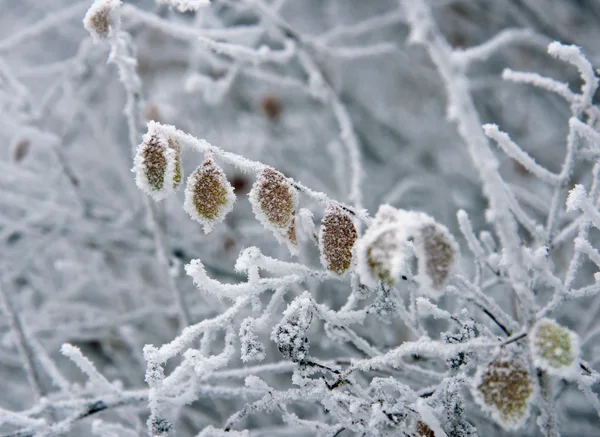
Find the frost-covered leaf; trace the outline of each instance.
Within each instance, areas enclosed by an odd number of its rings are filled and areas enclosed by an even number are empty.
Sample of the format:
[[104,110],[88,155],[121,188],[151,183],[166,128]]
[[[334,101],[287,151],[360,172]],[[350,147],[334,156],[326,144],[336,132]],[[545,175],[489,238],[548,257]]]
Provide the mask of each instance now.
[[446,227],[436,222],[431,223],[427,223],[420,227],[415,240],[415,246],[417,250],[417,256],[419,260],[419,277],[422,284],[437,290],[441,289],[445,284],[456,261],[458,250],[458,246],[455,240]]
[[136,174],[136,184],[141,190],[152,197],[157,201],[164,199],[174,192],[180,185],[182,178],[181,149],[178,143],[174,140],[170,138],[166,138],[155,128],[159,125],[155,123],[149,123],[149,129],[143,138],[143,142],[138,146],[134,160],[134,166],[133,170]]
[[290,251],[294,255],[297,251],[297,247],[295,223],[295,213],[298,206],[298,195],[295,189],[282,174],[271,168],[267,167],[262,170],[248,195],[255,215],[260,222],[267,229],[272,231],[279,242],[287,244]]
[[432,217],[420,212],[399,210],[387,205],[382,205],[373,221],[357,245],[357,255],[358,269],[362,282],[373,287],[379,279],[392,285],[397,281],[400,275],[410,275],[410,261],[415,255],[418,260],[418,273],[416,279],[424,292],[439,291],[445,284],[456,261],[458,253],[458,245],[446,227],[436,222]]
[[335,206],[328,206],[322,219],[319,237],[319,246],[321,257],[320,257],[322,265],[330,271],[338,275],[344,275],[349,269],[352,262],[354,245],[358,237],[356,228],[349,215],[340,208]]
[[408,264],[412,253],[412,249],[405,234],[404,230],[400,224],[399,211],[388,205],[381,205],[373,221],[365,233],[357,243],[356,251],[357,255],[357,269],[363,283],[374,288],[380,280],[393,286],[402,272],[402,275],[409,270]]
[[108,37],[109,33],[115,26],[118,22],[119,18],[118,11],[121,4],[121,0],[95,0],[88,10],[83,20],[84,27],[91,35],[96,43],[97,42]]
[[475,400],[483,410],[488,412],[499,425],[508,430],[516,430],[524,424],[530,413],[530,403],[534,393],[534,387],[532,377],[527,365],[523,358],[507,350],[501,350],[488,364],[480,368],[475,376],[472,393]]
[[314,307],[313,302],[308,293],[304,293],[289,304],[288,308],[284,311],[282,320],[275,326],[271,334],[271,340],[275,342],[280,352],[287,358],[296,362],[301,361],[308,355],[309,345],[306,336],[306,332],[310,326],[313,317]]
[[187,213],[196,221],[204,225],[204,233],[209,233],[213,229],[215,225],[221,222],[232,209],[235,201],[234,189],[227,179],[225,174],[221,168],[216,164],[212,156],[209,154],[196,170],[188,177],[186,185],[184,208]]
[[530,333],[530,348],[534,364],[538,367],[558,375],[567,376],[578,367],[579,341],[577,335],[570,330],[549,319],[541,319],[535,324]]

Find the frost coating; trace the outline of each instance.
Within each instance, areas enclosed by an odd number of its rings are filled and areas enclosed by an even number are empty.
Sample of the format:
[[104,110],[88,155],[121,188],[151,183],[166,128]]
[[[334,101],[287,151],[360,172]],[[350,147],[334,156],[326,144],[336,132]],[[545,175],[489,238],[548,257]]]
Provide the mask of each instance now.
[[160,4],[165,4],[175,8],[179,11],[182,12],[197,11],[202,8],[210,6],[210,0],[155,0]]
[[534,326],[530,334],[530,348],[533,360],[536,366],[556,375],[567,376],[576,370],[578,364],[579,346],[579,341],[577,335],[570,330],[559,325],[551,319],[540,319]]
[[90,34],[96,43],[107,38],[110,32],[118,24],[120,19],[118,11],[121,4],[120,0],[96,0],[89,8],[83,20],[84,27]]
[[298,195],[295,189],[282,174],[272,168],[266,167],[260,173],[249,194],[249,198],[255,215],[260,222],[267,229],[272,231],[279,242],[287,244],[290,251],[293,255],[297,253],[297,247],[295,227],[295,212],[298,206]]
[[531,375],[525,361],[520,357],[508,351],[502,350],[487,365],[479,369],[475,376],[472,393],[475,400],[483,410],[488,412],[495,421],[506,430],[516,430],[524,424],[530,413],[530,405],[534,392],[534,387]]
[[257,361],[261,361],[266,357],[264,345],[259,340],[253,330],[254,328],[253,324],[255,319],[247,318],[241,322],[239,334],[241,350],[241,358],[243,362]]
[[307,292],[293,300],[284,312],[284,316],[280,322],[275,326],[271,334],[271,340],[275,342],[279,350],[285,357],[295,362],[301,361],[306,358],[309,348],[308,340],[306,337],[306,332],[310,326],[313,316],[314,309],[312,300]]
[[405,211],[398,210],[388,205],[381,205],[373,221],[361,239],[357,242],[357,269],[363,283],[374,288],[379,280],[383,281],[393,285],[401,274],[408,271],[408,262],[413,252],[406,233],[407,228],[401,226],[402,218],[405,218]]
[[420,285],[422,290],[434,295],[444,286],[456,261],[458,253],[458,245],[446,227],[436,222],[432,217],[420,212],[398,210],[388,205],[382,205],[370,226],[357,245],[358,270],[362,280],[366,285],[373,286],[380,280],[393,285],[401,274],[410,275],[410,260],[415,255],[418,260],[418,273],[415,278]]
[[232,209],[235,201],[234,189],[227,179],[223,171],[214,161],[212,155],[208,154],[206,158],[194,172],[188,177],[185,192],[184,210],[189,214],[192,219],[202,224],[204,228],[204,232],[208,233],[213,230],[215,225],[221,222]]
[[332,272],[338,275],[342,275],[346,273],[351,266],[353,255],[353,248],[358,236],[357,230],[348,214],[340,208],[332,205],[327,207],[326,211],[321,223],[319,238],[320,259],[323,266]]
[[179,144],[174,140],[170,138],[166,138],[157,131],[157,124],[153,123],[149,123],[149,128],[147,133],[143,137],[143,142],[138,146],[132,171],[136,172],[136,185],[144,192],[152,197],[155,201],[159,201],[171,195],[179,186],[182,178],[181,151]]

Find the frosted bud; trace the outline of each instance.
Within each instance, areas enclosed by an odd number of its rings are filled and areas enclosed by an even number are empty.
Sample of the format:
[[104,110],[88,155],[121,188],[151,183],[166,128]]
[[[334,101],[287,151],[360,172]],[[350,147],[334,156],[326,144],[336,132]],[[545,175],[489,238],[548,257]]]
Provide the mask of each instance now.
[[325,214],[322,220],[319,236],[319,242],[320,258],[322,265],[330,271],[338,275],[342,275],[346,273],[351,266],[353,255],[353,248],[358,236],[356,228],[349,215],[337,206],[331,205],[326,208]]
[[524,424],[530,413],[530,405],[534,392],[534,385],[528,366],[522,358],[507,350],[502,349],[485,367],[479,368],[475,376],[472,393],[475,400],[484,411],[488,412],[495,421],[506,430],[516,430]]
[[119,8],[121,4],[120,0],[95,0],[88,10],[83,20],[84,27],[91,35],[95,42],[99,42],[101,40],[107,38],[111,30],[115,29],[118,24],[120,19],[119,14]]
[[301,361],[307,356],[309,348],[308,340],[306,336],[306,332],[310,326],[313,316],[314,306],[309,294],[306,292],[293,300],[283,314],[284,316],[280,322],[274,327],[271,336],[271,340],[275,342],[279,350],[285,358],[290,359],[295,362]]
[[551,373],[565,377],[576,370],[578,365],[579,345],[578,336],[570,330],[559,325],[551,319],[540,319],[533,327],[530,333],[530,348],[534,364],[538,367]]
[[204,232],[208,233],[213,230],[215,225],[221,222],[232,209],[235,201],[234,189],[227,179],[224,172],[215,162],[211,154],[207,154],[206,158],[195,171],[191,173],[187,180],[185,192],[184,210],[189,214],[192,219],[202,224],[204,228]]
[[174,192],[180,185],[182,177],[181,152],[179,144],[173,139],[164,137],[157,129],[158,124],[150,122],[148,131],[143,137],[143,142],[138,146],[132,171],[136,172],[136,184],[141,190],[152,197],[157,201],[164,199]]
[[287,244],[290,251],[293,255],[297,253],[297,247],[295,221],[295,214],[298,204],[298,195],[295,189],[285,177],[280,173],[272,168],[266,167],[260,173],[249,194],[249,198],[251,203],[254,214],[261,224],[267,229],[272,231],[279,242]]

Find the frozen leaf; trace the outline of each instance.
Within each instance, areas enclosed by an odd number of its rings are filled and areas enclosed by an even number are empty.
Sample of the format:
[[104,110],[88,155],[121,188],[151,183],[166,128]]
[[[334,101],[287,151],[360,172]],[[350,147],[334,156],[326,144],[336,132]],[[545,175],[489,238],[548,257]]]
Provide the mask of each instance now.
[[181,153],[179,144],[174,140],[170,138],[165,138],[157,132],[154,125],[149,125],[149,131],[144,135],[142,143],[138,146],[134,162],[134,166],[133,170],[136,174],[136,183],[139,188],[157,201],[164,199],[174,192],[180,185],[182,177]]
[[249,196],[253,211],[258,220],[268,229],[272,231],[279,242],[287,244],[292,254],[296,254],[295,212],[298,205],[298,195],[295,189],[282,174],[271,168],[267,167],[262,170],[251,190]]
[[415,239],[415,246],[417,250],[417,256],[419,260],[419,277],[421,284],[439,290],[444,286],[457,259],[458,246],[455,240],[446,227],[436,222],[423,224],[419,230]]
[[400,211],[388,205],[381,205],[373,221],[363,236],[357,243],[356,251],[357,257],[357,268],[362,282],[367,286],[375,287],[378,281],[383,281],[393,286],[402,272],[408,271],[408,262],[412,254],[412,248],[401,224]]
[[301,361],[305,358],[308,353],[309,345],[306,336],[306,332],[310,326],[313,316],[314,306],[309,294],[305,293],[292,301],[284,312],[284,316],[280,322],[275,326],[271,334],[271,340],[275,342],[280,352],[287,358],[296,362]]
[[340,208],[336,206],[329,206],[326,210],[323,218],[321,224],[319,239],[319,246],[322,265],[332,272],[338,275],[342,275],[346,273],[350,267],[352,262],[354,245],[358,237],[356,228],[349,215]]
[[184,208],[187,213],[196,221],[204,225],[204,233],[209,233],[213,229],[215,225],[222,221],[231,210],[235,201],[234,189],[227,179],[223,171],[215,162],[212,156],[209,154],[196,170],[188,177],[186,186]]
[[530,333],[530,348],[534,364],[538,367],[558,375],[566,376],[578,367],[579,343],[577,335],[570,330],[559,325],[551,319],[541,319],[535,324]]
[[445,284],[456,261],[458,253],[458,245],[446,227],[436,222],[432,217],[420,212],[398,210],[388,205],[382,205],[374,220],[357,245],[358,270],[365,285],[374,286],[379,279],[393,286],[401,274],[409,275],[410,271],[409,267],[411,259],[416,256],[418,260],[418,274],[416,278],[424,292],[439,291]]
[[534,391],[533,381],[528,367],[522,358],[506,350],[501,350],[487,365],[479,369],[474,380],[473,397],[483,410],[487,411],[496,422],[506,430],[516,430],[524,424],[530,413],[530,404]]
[[121,4],[120,0],[96,0],[89,8],[83,20],[84,27],[91,35],[96,43],[97,42],[108,37],[109,33],[119,21],[118,11]]

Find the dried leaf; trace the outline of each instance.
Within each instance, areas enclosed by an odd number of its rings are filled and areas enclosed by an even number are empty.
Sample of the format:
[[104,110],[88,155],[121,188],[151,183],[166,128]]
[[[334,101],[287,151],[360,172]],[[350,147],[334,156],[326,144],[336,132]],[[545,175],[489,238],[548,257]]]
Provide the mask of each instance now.
[[490,413],[492,418],[506,430],[516,430],[524,424],[530,413],[530,403],[534,393],[534,387],[531,374],[525,362],[521,357],[506,350],[502,350],[484,367],[479,369],[475,377],[473,392],[474,399],[480,405],[482,409]]
[[295,189],[282,174],[271,168],[267,167],[260,173],[249,194],[250,200],[254,214],[265,228],[272,231],[280,243],[285,243],[293,254],[297,251],[296,245],[295,224],[295,214],[298,204],[298,195]]
[[352,262],[354,245],[358,237],[356,228],[349,215],[340,208],[336,206],[328,206],[323,217],[321,224],[319,239],[319,246],[322,265],[330,271],[338,275],[342,275],[346,273],[350,267]]
[[144,135],[143,142],[138,146],[136,156],[134,160],[134,170],[136,174],[136,184],[141,190],[150,195],[157,201],[161,200],[167,197],[180,186],[182,175],[181,156],[179,144],[174,140],[170,138],[163,138],[155,129],[151,128],[148,133]]
[[196,221],[204,225],[204,233],[210,233],[216,224],[220,223],[231,210],[235,201],[234,189],[228,181],[224,172],[215,162],[212,156],[208,155],[201,165],[188,177],[186,186],[184,208],[187,213]]
[[429,286],[436,290],[440,290],[446,283],[457,258],[458,246],[455,240],[446,227],[436,222],[432,222],[423,225],[419,230],[415,243],[419,260],[419,272],[422,284]]

